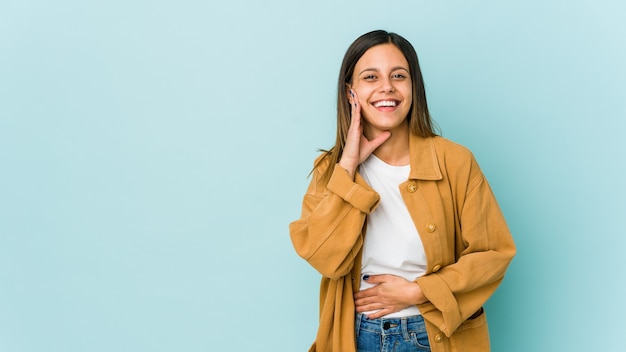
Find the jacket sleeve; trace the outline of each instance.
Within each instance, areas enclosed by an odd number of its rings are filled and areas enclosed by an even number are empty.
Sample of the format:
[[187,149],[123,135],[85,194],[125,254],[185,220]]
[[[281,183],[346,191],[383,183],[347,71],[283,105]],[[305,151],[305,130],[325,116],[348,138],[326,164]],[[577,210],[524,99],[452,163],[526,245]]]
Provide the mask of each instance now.
[[297,253],[325,277],[332,279],[337,279],[346,275],[352,270],[354,260],[363,244],[362,230],[366,215],[373,211],[380,199],[378,194],[368,186],[361,176],[357,175],[354,182],[344,169],[338,165],[329,166],[334,168],[332,175],[327,185],[321,184],[320,179],[324,169],[323,161],[314,169],[312,180],[303,199],[301,217],[290,224],[290,237]]
[[421,277],[416,280],[429,302],[420,306],[421,313],[449,337],[462,323],[479,310],[493,293],[502,280],[506,270],[516,251],[510,232],[492,191],[472,156],[469,177],[462,178],[464,193],[456,199],[455,243],[456,249],[455,261],[448,265],[444,265],[441,269]]

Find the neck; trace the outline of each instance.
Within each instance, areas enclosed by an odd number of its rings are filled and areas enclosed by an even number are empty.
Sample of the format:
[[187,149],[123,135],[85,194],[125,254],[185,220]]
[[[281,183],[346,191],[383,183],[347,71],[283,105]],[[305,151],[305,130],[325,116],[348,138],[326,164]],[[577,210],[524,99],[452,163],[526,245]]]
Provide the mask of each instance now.
[[[380,146],[373,153],[377,157],[389,165],[400,166],[407,165],[410,163],[409,142],[409,133],[408,124],[404,124],[391,131],[391,136]],[[368,132],[368,139],[374,138],[383,131],[371,131],[371,136]]]

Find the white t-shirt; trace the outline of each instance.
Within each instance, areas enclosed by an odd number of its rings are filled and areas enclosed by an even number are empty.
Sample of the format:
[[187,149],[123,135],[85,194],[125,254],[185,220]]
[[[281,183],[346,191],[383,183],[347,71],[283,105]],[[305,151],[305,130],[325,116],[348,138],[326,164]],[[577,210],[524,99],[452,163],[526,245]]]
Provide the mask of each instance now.
[[[410,170],[410,165],[400,166],[389,165],[373,154],[359,166],[359,172],[373,189],[380,195],[380,201],[377,207],[367,218],[367,228],[364,243],[361,272],[365,275],[390,274],[403,277],[411,282],[426,272],[426,258],[421,240],[400,193],[399,185],[407,180]],[[421,314],[415,305],[401,311],[384,316],[386,317],[401,317]],[[361,290],[374,286],[361,280]]]

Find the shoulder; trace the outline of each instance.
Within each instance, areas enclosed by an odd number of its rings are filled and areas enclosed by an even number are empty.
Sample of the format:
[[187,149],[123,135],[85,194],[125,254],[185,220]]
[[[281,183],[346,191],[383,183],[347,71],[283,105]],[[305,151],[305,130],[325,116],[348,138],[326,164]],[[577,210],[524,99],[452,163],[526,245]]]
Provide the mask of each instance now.
[[465,146],[440,136],[431,137],[432,142],[437,154],[442,154],[448,157],[457,158],[461,160],[470,160],[474,159],[473,154],[469,148]]
[[460,180],[465,179],[478,180],[482,178],[482,172],[471,150],[465,146],[440,136],[432,137],[432,141],[441,171],[445,173],[448,177]]
[[322,152],[318,157],[317,156],[313,164],[313,173],[322,174],[329,168],[331,161],[331,156],[329,152],[323,151]]
[[313,168],[308,176],[313,176],[313,182],[319,185],[317,187],[325,187],[330,179],[334,169],[333,156],[331,151],[321,150],[321,154],[316,158],[313,164]]

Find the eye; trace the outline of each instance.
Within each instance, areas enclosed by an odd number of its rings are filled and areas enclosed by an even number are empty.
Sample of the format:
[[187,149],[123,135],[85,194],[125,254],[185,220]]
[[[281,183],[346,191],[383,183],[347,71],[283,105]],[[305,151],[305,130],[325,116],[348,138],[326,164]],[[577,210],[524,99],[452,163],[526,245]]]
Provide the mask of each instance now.
[[392,78],[395,79],[406,79],[407,77],[407,76],[401,73],[396,73],[392,75]]
[[365,80],[375,80],[376,78],[376,76],[372,74],[368,74],[370,75],[366,75],[362,78]]

